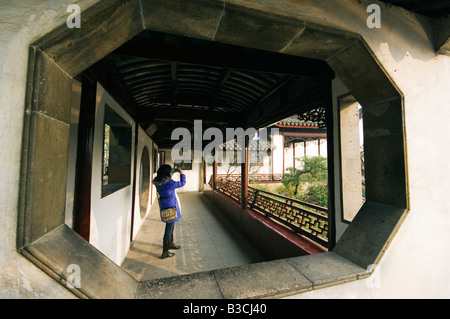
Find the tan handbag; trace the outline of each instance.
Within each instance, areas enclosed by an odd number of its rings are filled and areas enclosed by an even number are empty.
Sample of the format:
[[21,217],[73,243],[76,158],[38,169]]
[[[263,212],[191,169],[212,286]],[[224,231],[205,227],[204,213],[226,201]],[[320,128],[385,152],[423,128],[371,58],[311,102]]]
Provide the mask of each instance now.
[[[177,208],[176,206],[174,207],[168,208],[160,211],[162,221],[167,222],[169,222],[175,220],[177,217]],[[158,203],[160,199],[160,197],[159,192],[157,192],[158,196]]]
[[161,219],[165,222],[169,222],[175,220],[177,217],[177,207],[172,207],[174,208],[169,208],[165,209],[160,212],[161,216]]

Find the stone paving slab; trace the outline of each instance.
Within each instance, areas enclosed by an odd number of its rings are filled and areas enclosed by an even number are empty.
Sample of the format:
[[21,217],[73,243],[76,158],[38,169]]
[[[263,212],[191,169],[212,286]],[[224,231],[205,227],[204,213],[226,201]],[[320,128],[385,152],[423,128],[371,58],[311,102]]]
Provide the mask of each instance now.
[[162,240],[165,224],[160,220],[157,202],[152,206],[151,210],[136,236],[124,261],[121,266],[125,270],[138,281],[143,281],[195,273],[249,264],[265,261],[258,253],[230,223],[223,215],[216,211],[209,198],[201,193],[187,193],[179,193],[182,210],[182,217],[180,221],[176,222],[174,235],[176,244],[181,245],[181,250],[171,250],[177,254],[172,258],[161,259],[162,247]]
[[218,283],[222,292],[224,298],[230,299],[253,298],[266,298],[295,291],[297,293],[313,289],[310,281],[284,260],[278,260],[276,261],[266,262],[231,268],[214,271]]
[[202,272],[204,273],[199,273],[181,276],[145,281],[139,283],[136,295],[138,299],[219,299],[223,298],[213,272]]
[[183,247],[176,251],[176,256],[162,260],[159,258],[162,250],[161,244],[164,225],[159,219],[159,214],[155,205],[136,238],[122,267],[138,281],[136,298],[166,299],[237,299],[260,298],[280,298],[364,278],[370,275],[368,271],[333,252],[269,261],[264,261],[222,215],[218,213],[208,198],[200,193],[180,193],[183,210],[182,218],[176,226],[176,242]]
[[314,288],[322,288],[328,286],[355,280],[368,275],[367,271],[333,252],[327,252],[327,253],[291,258],[285,260],[290,264],[307,278],[310,280]]

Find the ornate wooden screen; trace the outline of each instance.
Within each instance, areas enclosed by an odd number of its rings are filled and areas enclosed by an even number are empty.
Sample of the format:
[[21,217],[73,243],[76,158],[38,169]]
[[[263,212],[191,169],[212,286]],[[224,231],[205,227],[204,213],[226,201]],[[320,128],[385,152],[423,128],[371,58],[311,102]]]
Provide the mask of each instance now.
[[[283,176],[282,174],[252,174],[250,175],[249,176],[249,181],[252,182],[260,182],[264,183],[269,182],[279,182],[282,180]],[[218,181],[240,182],[241,178],[241,174],[221,174],[217,176]]]
[[[299,234],[308,238],[324,247],[328,247],[328,212],[327,208],[294,199],[251,187],[248,190],[249,195],[248,208],[260,213]],[[240,182],[231,182],[223,179],[217,181],[216,190],[239,202],[241,199],[241,187]]]
[[304,202],[257,189],[254,189],[253,200],[249,205],[252,210],[257,211],[273,219],[290,228],[294,231],[306,237],[323,246],[327,247],[328,242],[327,238],[328,230],[328,224],[327,209],[323,207],[317,206]]

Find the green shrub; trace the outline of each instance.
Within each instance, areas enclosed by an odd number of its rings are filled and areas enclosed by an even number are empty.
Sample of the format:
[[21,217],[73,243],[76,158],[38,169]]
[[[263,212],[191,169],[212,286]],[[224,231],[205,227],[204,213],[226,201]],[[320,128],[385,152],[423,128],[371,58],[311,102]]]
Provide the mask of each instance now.
[[282,183],[284,185],[277,188],[276,192],[281,195],[290,197],[321,206],[327,207],[328,196],[327,173],[327,161],[326,157],[316,156],[314,157],[305,157],[296,159],[303,162],[302,169],[291,167],[287,168],[288,172],[283,176]]

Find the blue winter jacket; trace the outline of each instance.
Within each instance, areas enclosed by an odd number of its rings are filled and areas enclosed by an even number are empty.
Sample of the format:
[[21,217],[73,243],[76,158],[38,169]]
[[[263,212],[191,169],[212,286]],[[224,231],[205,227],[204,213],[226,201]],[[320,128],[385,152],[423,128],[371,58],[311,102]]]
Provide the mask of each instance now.
[[184,174],[180,174],[180,181],[175,181],[170,178],[165,176],[160,179],[156,178],[152,181],[156,188],[159,195],[159,201],[160,211],[168,208],[177,207],[177,218],[174,220],[167,223],[172,223],[178,221],[181,217],[180,206],[175,195],[175,189],[182,187],[186,184],[186,178]]

